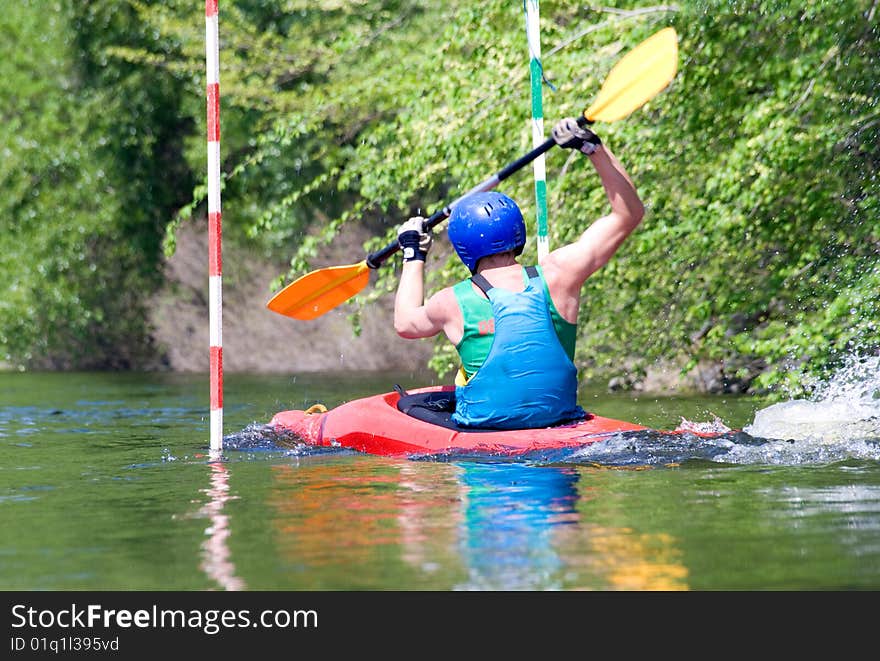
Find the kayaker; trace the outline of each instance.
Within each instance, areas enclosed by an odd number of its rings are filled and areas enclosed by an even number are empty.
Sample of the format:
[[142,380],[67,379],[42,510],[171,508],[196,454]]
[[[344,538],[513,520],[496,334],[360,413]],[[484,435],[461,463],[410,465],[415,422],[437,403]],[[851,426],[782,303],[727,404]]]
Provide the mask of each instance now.
[[548,253],[536,267],[523,267],[517,260],[526,242],[526,230],[521,211],[512,199],[496,191],[471,194],[455,205],[448,220],[448,236],[459,257],[473,276],[424,299],[424,266],[433,237],[423,229],[423,217],[410,218],[398,228],[398,238],[404,262],[395,301],[394,325],[398,334],[406,339],[427,338],[443,332],[457,349],[462,363],[456,382],[453,422],[460,427],[502,429],[539,428],[576,420],[586,415],[577,402],[577,370],[573,362],[581,288],[585,281],[611,258],[618,248],[641,221],[645,210],[632,182],[621,163],[590,129],[579,127],[574,118],[564,118],[553,127],[552,137],[559,146],[586,154],[598,174],[611,206],[610,212],[590,224],[578,240]]

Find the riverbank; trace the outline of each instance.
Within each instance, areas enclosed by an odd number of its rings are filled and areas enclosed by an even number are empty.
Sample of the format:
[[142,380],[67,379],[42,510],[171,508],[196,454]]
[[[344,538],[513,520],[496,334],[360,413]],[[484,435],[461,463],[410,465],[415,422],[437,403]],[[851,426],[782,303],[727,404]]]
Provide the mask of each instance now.
[[[264,306],[271,296],[270,282],[287,269],[284,263],[272,263],[256,253],[231,245],[223,247],[223,367],[226,372],[279,373],[350,370],[392,370],[404,365],[425,365],[431,354],[430,342],[408,342],[400,339],[393,330],[393,301],[389,297],[372,305],[361,316],[361,332],[356,334],[349,319],[356,307],[349,302],[311,321],[292,320],[270,311]],[[166,286],[154,297],[150,322],[153,338],[164,369],[183,372],[206,372],[209,368],[209,324],[206,225],[190,222],[178,230],[176,252],[165,263]],[[345,233],[345,245],[340,241],[318,261],[329,264],[345,264],[364,251],[361,246],[365,238],[352,229]]]

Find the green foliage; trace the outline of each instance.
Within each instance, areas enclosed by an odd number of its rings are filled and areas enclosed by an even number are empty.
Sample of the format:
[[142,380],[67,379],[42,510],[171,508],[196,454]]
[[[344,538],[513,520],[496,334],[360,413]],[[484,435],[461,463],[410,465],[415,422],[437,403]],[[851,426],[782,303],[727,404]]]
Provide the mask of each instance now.
[[[656,360],[678,360],[687,369],[702,361],[721,363],[729,386],[793,391],[849,352],[877,352],[879,235],[880,96],[878,9],[872,0],[691,0],[668,6],[607,2],[600,8],[547,0],[541,3],[545,122],[579,113],[593,100],[609,70],[627,50],[671,24],[680,34],[680,71],[670,88],[626,120],[594,128],[630,170],[649,212],[639,228],[610,263],[585,285],[578,360],[586,379],[621,370],[645,371]],[[224,237],[262,244],[268,254],[291,256],[291,270],[274,284],[308,271],[318,250],[353,224],[367,225],[374,237],[364,251],[393,241],[395,225],[412,213],[428,214],[531,149],[529,60],[522,3],[496,1],[242,0],[220,3]],[[0,340],[8,356],[36,360],[57,353],[66,340],[48,330],[61,318],[84,337],[90,328],[106,333],[109,347],[135,323],[138,295],[127,301],[118,290],[151,286],[162,230],[204,210],[204,6],[184,1],[55,3],[56,13],[37,12],[36,3],[17,3],[1,20],[4,34],[14,35],[15,65],[6,57],[2,268],[8,278],[0,304]],[[546,155],[551,248],[573,239],[608,209],[589,161],[555,149]],[[431,256],[429,286],[433,291],[467,275],[457,260]],[[529,167],[501,186],[520,202],[528,221],[536,217]],[[357,299],[363,310],[396,287],[397,267],[381,268],[377,281]],[[431,364],[445,375],[456,363],[444,341]],[[107,283],[131,280],[116,288],[112,306]]]
[[[626,339],[645,349],[644,359],[678,354],[734,364],[727,377],[751,382],[756,370],[736,374],[745,357],[766,368],[751,385],[757,389],[786,384],[794,390],[803,376],[822,370],[850,350],[876,351],[878,310],[875,282],[880,244],[876,211],[878,198],[877,166],[880,161],[876,105],[880,91],[877,24],[866,2],[819,2],[806,9],[796,3],[756,2],[735,4],[712,3],[683,7],[673,22],[681,34],[682,67],[679,77],[648,131],[640,131],[637,122],[627,122],[626,135],[636,138],[622,151],[651,210],[646,223],[607,274],[588,284],[588,296],[623,304],[631,297],[630,319],[655,320],[617,325],[604,314],[599,320],[599,332],[620,342]],[[587,342],[586,349],[598,349],[599,343]]]
[[132,17],[112,3],[18,2],[6,7],[0,18],[5,51],[0,63],[0,141],[4,146],[0,200],[0,274],[0,357],[12,364],[33,367],[128,367],[151,359],[144,302],[161,277],[156,268],[162,234],[169,210],[181,204],[190,187],[186,165],[180,160],[175,146],[182,123],[171,102],[177,94],[173,82],[142,68],[112,66],[105,58],[101,41],[121,36],[134,42],[147,37],[133,29]]

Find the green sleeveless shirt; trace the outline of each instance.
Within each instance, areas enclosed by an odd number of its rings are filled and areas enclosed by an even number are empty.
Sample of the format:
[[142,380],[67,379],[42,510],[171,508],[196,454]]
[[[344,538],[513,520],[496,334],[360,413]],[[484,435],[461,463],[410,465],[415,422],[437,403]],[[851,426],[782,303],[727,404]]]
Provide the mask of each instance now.
[[[466,377],[470,378],[483,364],[491,348],[494,335],[494,321],[492,313],[492,306],[488,299],[475,292],[470,279],[466,279],[454,286],[453,290],[464,320],[464,332],[461,340],[456,347],[462,362]],[[573,361],[575,351],[577,326],[567,321],[560,315],[551,298],[541,268],[537,267],[540,275],[554,328],[562,346],[569,358]],[[524,284],[527,283],[527,275],[523,267]]]

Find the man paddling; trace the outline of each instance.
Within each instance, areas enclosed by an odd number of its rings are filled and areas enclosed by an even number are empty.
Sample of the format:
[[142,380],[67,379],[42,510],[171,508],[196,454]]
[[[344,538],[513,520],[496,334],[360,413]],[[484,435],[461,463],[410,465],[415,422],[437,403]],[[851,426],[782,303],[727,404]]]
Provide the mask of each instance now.
[[513,199],[494,191],[471,194],[455,205],[449,218],[448,236],[459,257],[473,276],[424,300],[424,262],[432,242],[421,217],[409,218],[397,232],[404,262],[395,301],[394,329],[405,339],[433,337],[442,331],[457,349],[463,365],[456,380],[454,421],[459,427],[497,429],[539,428],[577,420],[586,415],[577,403],[577,371],[573,362],[581,285],[608,261],[641,220],[645,210],[632,182],[621,163],[591,130],[579,127],[575,119],[566,117],[553,127],[552,136],[557,145],[586,153],[596,170],[610,202],[611,212],[593,222],[576,241],[551,252],[535,267],[524,267],[517,262],[527,239],[522,214]]

